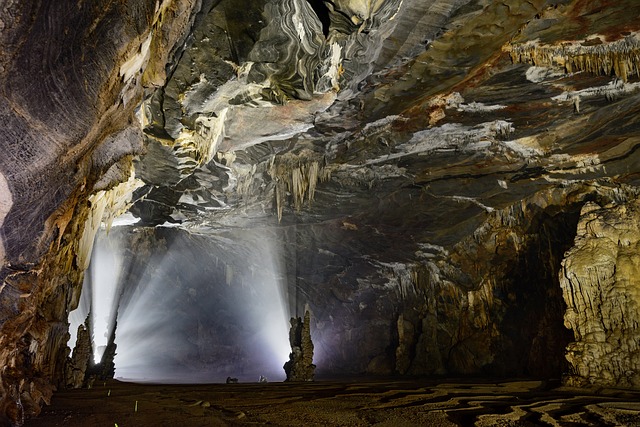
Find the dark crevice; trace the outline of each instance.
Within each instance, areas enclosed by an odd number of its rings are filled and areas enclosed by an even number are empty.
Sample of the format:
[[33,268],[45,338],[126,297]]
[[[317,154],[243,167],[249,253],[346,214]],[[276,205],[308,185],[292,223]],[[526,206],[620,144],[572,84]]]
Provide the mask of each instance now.
[[307,0],[310,5],[313,9],[319,20],[322,26],[323,33],[326,38],[329,33],[329,29],[331,21],[330,20],[330,14],[329,10],[325,4],[323,0]]
[[[563,318],[566,308],[559,282],[559,274],[564,253],[573,245],[580,213],[581,202],[565,207],[559,211],[549,209],[535,214],[523,236],[527,243],[508,275],[511,279],[510,291],[515,303],[508,309],[503,322],[503,331],[511,345],[504,348],[511,355],[503,361],[502,366],[510,367],[508,374],[521,374],[542,378],[559,378],[568,368],[564,355],[567,344],[574,340],[572,331],[564,327]],[[510,361],[520,361],[510,366]]]

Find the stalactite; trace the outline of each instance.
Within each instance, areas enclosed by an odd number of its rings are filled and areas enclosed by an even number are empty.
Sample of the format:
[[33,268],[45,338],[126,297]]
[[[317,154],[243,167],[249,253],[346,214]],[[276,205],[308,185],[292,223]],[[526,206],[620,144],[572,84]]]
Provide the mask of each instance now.
[[[175,156],[178,161],[181,177],[186,177],[192,174],[196,169],[212,160],[224,135],[225,124],[228,108],[224,108],[215,117],[207,117],[201,116],[196,119],[196,130],[194,131],[185,128],[173,142],[173,151]],[[233,158],[229,156],[229,160],[232,162]]]
[[309,180],[308,193],[309,201],[312,201],[314,198],[316,186],[318,180],[319,166],[318,162],[312,162],[309,168],[308,173]]
[[130,207],[131,195],[134,190],[142,186],[142,182],[134,177],[132,169],[129,179],[125,182],[121,183],[109,190],[102,190],[89,197],[89,202],[91,207],[91,211],[86,220],[82,236],[79,241],[77,255],[76,253],[77,264],[82,270],[86,270],[88,267],[94,240],[99,227],[104,223],[109,230],[114,219],[123,213]]
[[296,210],[300,210],[303,199],[307,189],[308,184],[306,180],[300,167],[293,169],[291,173],[291,188],[294,200],[294,205]]
[[277,211],[278,221],[282,221],[283,207],[283,194],[284,190],[283,186],[281,182],[277,181],[276,184],[275,194],[276,200],[276,207]]
[[268,172],[275,183],[275,188],[276,210],[280,221],[282,217],[283,205],[286,195],[290,195],[292,204],[297,212],[301,209],[305,201],[310,205],[314,198],[318,182],[325,182],[329,180],[331,176],[331,169],[328,165],[321,166],[324,160],[311,159],[310,153],[303,153],[303,155],[297,156],[292,154],[288,154],[274,159],[270,165]]
[[229,287],[230,286],[233,280],[234,275],[233,266],[228,264],[227,264],[225,268],[225,277],[226,283]]
[[504,47],[505,51],[509,53],[514,63],[526,63],[537,66],[548,67],[563,67],[567,73],[583,71],[598,75],[614,75],[626,82],[630,76],[638,76],[640,72],[640,35],[632,34],[620,40],[593,45],[587,45],[579,41],[564,42],[559,45],[541,45],[534,41],[518,44],[509,44]]
[[417,281],[417,277],[416,266],[412,264],[396,263],[380,263],[383,267],[389,271],[389,285],[396,288],[400,297],[403,299],[407,299],[411,296],[416,295],[417,291],[416,285]]

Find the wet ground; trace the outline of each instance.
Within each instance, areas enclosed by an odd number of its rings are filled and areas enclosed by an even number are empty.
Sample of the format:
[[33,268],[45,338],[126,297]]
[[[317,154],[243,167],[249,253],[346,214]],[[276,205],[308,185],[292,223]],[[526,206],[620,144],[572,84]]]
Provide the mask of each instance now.
[[79,426],[234,426],[239,425],[318,426],[583,426],[640,426],[640,391],[609,389],[580,389],[560,387],[556,384],[537,381],[479,382],[444,380],[359,380],[318,381],[310,383],[253,383],[189,385],[141,384],[112,381],[96,384],[90,389],[61,391],[54,395],[51,406],[45,407],[39,418],[26,421],[25,427]]

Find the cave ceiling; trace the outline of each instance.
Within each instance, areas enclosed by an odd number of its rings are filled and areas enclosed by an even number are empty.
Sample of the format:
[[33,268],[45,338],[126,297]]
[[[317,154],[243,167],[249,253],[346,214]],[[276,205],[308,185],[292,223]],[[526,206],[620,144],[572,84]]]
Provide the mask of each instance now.
[[[637,2],[529,1],[320,1],[234,2],[222,0],[198,22],[168,74],[167,84],[148,94],[137,111],[146,150],[134,160],[136,182],[129,210],[138,227],[165,226],[188,231],[196,265],[200,253],[213,253],[226,264],[221,281],[243,283],[264,267],[253,252],[257,246],[267,252],[283,245],[285,280],[296,312],[304,301],[312,306],[321,372],[473,373],[555,375],[565,369],[562,353],[572,334],[561,328],[563,304],[557,275],[564,252],[571,246],[582,204],[594,200],[604,205],[635,197],[639,181],[638,124],[639,95],[637,19],[640,9]],[[260,240],[274,242],[271,249],[256,242]]]
[[[617,248],[640,241],[634,221],[640,182],[640,3],[636,0],[283,0],[43,1],[6,0],[0,4],[0,337],[0,365],[12,367],[4,379],[4,400],[21,399],[35,414],[54,384],[63,384],[69,313],[78,306],[97,231],[103,226],[126,242],[126,257],[165,272],[153,256],[174,245],[181,250],[168,254],[177,293],[176,314],[204,302],[184,277],[204,283],[207,292],[219,284],[244,286],[246,278],[265,274],[254,253],[268,254],[270,241],[282,246],[283,280],[312,307],[314,327],[327,350],[323,366],[342,372],[450,374],[562,372],[567,342],[575,339],[571,357],[576,376],[618,385],[640,385],[640,340],[638,330],[637,251]],[[595,297],[584,302],[574,281],[592,281],[594,295],[603,290],[599,277],[610,279],[612,328],[592,334],[602,315]],[[607,236],[618,239],[603,256],[590,249]],[[588,255],[605,264],[625,265],[594,275]],[[204,354],[212,347],[191,337],[184,341]],[[584,352],[585,345],[599,350],[597,361],[612,360],[605,368]],[[209,331],[227,323],[211,314]],[[625,342],[624,351],[611,352],[608,342]],[[573,248],[563,268],[575,268],[559,277],[565,253]],[[130,276],[145,276],[132,267]]]
[[[3,249],[14,264],[35,262],[48,247],[63,200],[77,193],[77,186],[88,173],[93,192],[108,189],[129,176],[126,156],[134,155],[134,192],[130,210],[140,226],[175,225],[201,234],[230,227],[324,225],[352,233],[365,249],[380,240],[394,241],[384,259],[413,257],[423,244],[450,248],[478,227],[488,215],[544,190],[573,183],[607,180],[628,184],[637,184],[636,127],[637,65],[636,2],[438,0],[434,1],[232,2],[224,0],[133,9],[141,22],[125,59],[99,35],[108,25],[98,26],[95,46],[95,58],[74,64],[76,56],[89,57],[64,28],[58,50],[52,41],[40,47],[36,35],[22,43],[17,25],[5,33],[7,52],[17,52],[12,63],[5,54],[7,137],[37,141],[4,159],[4,176],[9,178],[3,224]],[[192,29],[190,33],[161,26],[165,15]],[[55,66],[40,70],[32,58],[54,56]],[[144,12],[162,37],[141,31]],[[110,36],[133,36],[129,27],[115,25]],[[41,175],[21,172],[29,161],[39,171],[59,162]],[[58,161],[55,154],[69,144],[75,148]],[[25,222],[33,225],[27,235],[15,231]],[[19,72],[19,67],[36,68],[41,76]],[[42,136],[36,129],[47,126],[50,132]],[[78,78],[85,89],[70,85]],[[106,141],[96,150],[92,140]],[[75,25],[84,25],[79,12]],[[179,42],[170,50],[168,40]],[[61,185],[52,192],[52,181]],[[185,13],[200,6],[199,13]]]
[[636,125],[637,68],[631,56],[636,55],[638,41],[633,29],[637,6],[635,2],[493,2],[448,0],[428,2],[244,2],[220,2],[198,23],[165,85],[146,98],[137,114],[143,125],[146,153],[135,162],[136,177],[145,183],[136,191],[131,212],[145,224],[176,224],[195,232],[268,224],[323,226],[356,236],[362,255],[388,260],[412,258],[424,243],[450,248],[478,227],[487,215],[543,190],[573,183],[608,179],[631,184],[637,183]]

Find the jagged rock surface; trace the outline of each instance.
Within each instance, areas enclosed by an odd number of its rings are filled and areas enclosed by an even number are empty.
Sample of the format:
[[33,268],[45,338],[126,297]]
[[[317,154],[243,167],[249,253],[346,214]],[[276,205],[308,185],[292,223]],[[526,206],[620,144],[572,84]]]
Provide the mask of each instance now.
[[7,1],[0,6],[0,83],[0,175],[0,322],[0,362],[3,388],[0,406],[8,413],[0,415],[16,425],[21,424],[21,415],[9,407],[21,406],[27,417],[38,414],[41,405],[49,401],[53,387],[64,386],[68,333],[67,313],[77,305],[84,266],[82,260],[89,246],[81,244],[83,234],[92,235],[84,223],[93,207],[88,201],[92,193],[110,189],[131,175],[132,156],[143,151],[141,133],[135,124],[134,111],[149,88],[163,84],[166,67],[185,38],[203,2],[192,0],[173,0],[156,3],[134,0],[103,4],[69,1],[51,2],[37,1]]
[[615,201],[609,204],[588,203],[582,208],[575,244],[567,254],[562,266],[561,283],[566,304],[565,325],[574,331],[575,341],[569,345],[566,356],[571,366],[569,382],[579,386],[591,384],[610,386],[640,387],[640,288],[638,284],[640,270],[640,229],[638,225],[640,216],[640,200],[635,198],[627,201]]
[[289,340],[291,347],[290,359],[284,365],[287,381],[297,382],[304,381],[313,381],[316,367],[313,363],[314,346],[311,338],[310,313],[307,309],[304,316],[304,320],[299,317],[290,319],[291,328],[289,334]]
[[79,325],[75,345],[70,360],[67,361],[66,366],[65,386],[68,388],[80,388],[84,386],[88,367],[93,360],[93,356],[91,336],[87,326],[87,322],[84,324]]

